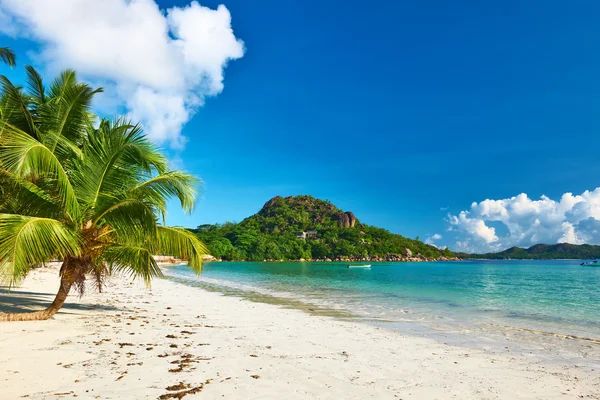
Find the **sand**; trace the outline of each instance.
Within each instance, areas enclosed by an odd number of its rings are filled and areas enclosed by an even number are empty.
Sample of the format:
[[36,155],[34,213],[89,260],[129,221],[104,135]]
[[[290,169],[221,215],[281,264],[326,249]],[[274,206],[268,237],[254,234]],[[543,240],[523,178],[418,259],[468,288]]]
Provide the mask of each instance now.
[[[578,365],[558,365],[505,353],[447,345],[431,339],[408,336],[358,322],[339,320],[215,293],[165,280],[156,280],[149,291],[141,282],[130,283],[127,278],[112,278],[103,294],[89,293],[80,298],[72,294],[62,311],[49,321],[0,323],[0,399],[53,399],[57,398],[114,399],[198,398],[211,399],[561,399],[600,399],[600,372]],[[50,302],[58,285],[57,267],[47,267],[33,272],[19,289],[10,294],[0,291],[0,310],[24,309]]]

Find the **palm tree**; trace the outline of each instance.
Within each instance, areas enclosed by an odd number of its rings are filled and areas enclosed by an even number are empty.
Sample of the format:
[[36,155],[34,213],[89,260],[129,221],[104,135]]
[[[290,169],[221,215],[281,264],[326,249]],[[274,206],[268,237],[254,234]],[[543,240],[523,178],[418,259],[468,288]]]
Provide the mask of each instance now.
[[90,111],[90,103],[94,95],[101,91],[78,81],[74,71],[65,71],[46,88],[39,74],[32,67],[27,67],[27,90],[14,86],[6,77],[0,76],[0,252],[0,278],[10,287],[21,282],[32,268],[54,259],[62,260],[58,293],[50,306],[44,310],[27,313],[0,314],[0,321],[49,319],[61,308],[72,288],[83,294],[86,278],[90,277],[100,290],[104,278],[114,272],[121,271],[143,279],[149,285],[151,278],[163,275],[152,254],[165,254],[186,259],[191,267],[199,273],[202,267],[202,256],[208,252],[202,242],[192,233],[182,228],[164,226],[167,199],[177,197],[186,213],[194,208],[198,179],[181,171],[169,169],[166,159],[143,134],[139,125],[132,125],[123,119],[99,120]]
[[0,61],[4,63],[9,65],[10,67],[14,67],[16,64],[16,57],[14,53],[10,48],[6,47],[0,47]]

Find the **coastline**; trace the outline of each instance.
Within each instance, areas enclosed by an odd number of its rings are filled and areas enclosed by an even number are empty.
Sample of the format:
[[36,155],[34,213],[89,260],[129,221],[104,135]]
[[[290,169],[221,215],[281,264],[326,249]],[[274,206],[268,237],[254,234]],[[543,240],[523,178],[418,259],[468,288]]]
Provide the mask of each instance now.
[[[271,263],[292,262],[330,263],[366,262],[375,263],[406,262],[404,263],[417,262],[448,262],[483,261],[585,261],[588,259],[574,258],[550,258],[546,259],[542,258],[513,258],[509,259],[491,258],[468,258],[450,257],[436,258],[392,259],[388,260],[384,259],[337,259],[301,259],[279,260],[273,260],[267,259],[260,261],[252,261],[243,259],[239,260],[237,259],[227,260],[215,258],[211,256],[213,258],[207,258],[202,261],[206,263],[213,262],[267,262]],[[159,262],[159,265],[171,265],[174,263],[164,262]],[[177,264],[186,264],[186,261],[178,261]]]
[[[521,398],[600,399],[600,379],[598,372],[575,365],[553,365],[520,356],[443,344],[434,340],[409,336],[368,325],[230,297],[166,280],[155,280],[151,289],[122,277],[113,277],[103,294],[89,292],[83,297],[69,296],[65,307],[50,321],[0,323],[1,379],[5,398],[41,399],[46,398],[154,398],[190,390],[186,398],[246,398],[277,399],[284,395],[293,399],[320,398],[375,399],[419,398],[496,399]],[[36,269],[25,282],[9,296],[0,291],[1,307],[22,307],[50,302],[58,283],[57,266]],[[15,298],[24,301],[15,306]]]
[[[277,260],[267,259],[259,261],[252,261],[244,259],[239,260],[237,259],[226,260],[215,258],[211,256],[213,258],[207,258],[202,261],[206,263],[211,262],[263,262],[276,263],[291,262],[330,263],[339,263],[360,262],[379,263],[402,262],[439,262],[460,261],[464,261],[463,259],[450,257],[438,258],[414,258],[392,259],[363,259],[359,258],[339,259],[303,259]],[[158,265],[170,265],[171,263],[163,262]],[[179,264],[186,264],[182,260]]]

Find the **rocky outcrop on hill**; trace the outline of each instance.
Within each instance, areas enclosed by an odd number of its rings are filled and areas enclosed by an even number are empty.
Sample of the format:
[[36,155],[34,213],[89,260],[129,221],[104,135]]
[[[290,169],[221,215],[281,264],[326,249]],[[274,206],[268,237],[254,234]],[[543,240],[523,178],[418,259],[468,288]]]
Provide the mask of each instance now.
[[278,201],[283,200],[283,197],[279,196],[275,196],[269,200],[264,204],[263,209],[270,209],[274,207],[277,203]]
[[357,224],[356,223],[357,220],[355,216],[352,212],[348,211],[348,212],[341,213],[338,215],[338,219],[341,227],[353,227]]

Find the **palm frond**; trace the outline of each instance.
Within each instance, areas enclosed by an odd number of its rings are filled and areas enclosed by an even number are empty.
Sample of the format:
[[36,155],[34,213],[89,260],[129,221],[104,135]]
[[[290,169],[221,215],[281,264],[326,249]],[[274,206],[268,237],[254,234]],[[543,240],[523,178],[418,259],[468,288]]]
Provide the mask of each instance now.
[[26,73],[26,79],[28,94],[37,105],[45,103],[46,98],[45,93],[45,89],[41,75],[35,70],[35,68],[29,65],[25,65]]
[[[43,132],[52,132],[58,136],[63,136],[80,147],[83,143],[83,135],[87,126],[92,99],[95,94],[102,92],[102,88],[94,89],[86,84],[78,82],[76,73],[71,70],[64,70],[51,84],[47,90],[44,89],[44,96],[47,100],[38,105],[36,111],[38,115],[38,129]],[[58,144],[54,143],[45,143],[54,152]],[[35,87],[42,83],[37,78],[32,77]]]
[[14,52],[10,48],[4,47],[0,47],[0,61],[10,66],[10,67],[14,67],[16,64],[16,56]]
[[9,173],[5,169],[0,169],[0,184],[2,191],[0,194],[0,213],[7,213],[52,218],[62,218],[63,207],[57,200],[36,184],[17,177]]
[[120,193],[125,194],[143,178],[151,175],[153,171],[166,165],[164,158],[148,140],[142,135],[139,127],[130,125],[123,120],[113,123],[103,120],[97,131],[88,134],[85,150],[86,158],[85,162],[74,177],[80,196],[94,209],[103,195],[107,193],[116,194]]
[[155,211],[150,205],[139,199],[125,199],[111,203],[105,201],[101,202],[102,206],[96,210],[98,213],[92,222],[93,226],[108,227],[119,243],[136,244],[151,242],[156,240],[157,230]]
[[56,257],[64,257],[68,255],[78,255],[80,251],[80,245],[78,235],[59,221],[47,218],[31,217],[12,214],[0,214],[0,279],[12,286],[24,278],[31,267],[47,262]]
[[59,98],[63,96],[64,92],[67,88],[77,84],[77,75],[74,70],[66,69],[59,74],[59,76],[54,79],[50,85],[49,90],[49,96],[54,99],[55,98]]
[[127,158],[124,161],[137,166],[146,172],[152,172],[153,169],[159,173],[163,173],[167,171],[168,163],[166,158],[159,150],[143,133],[141,125],[137,124],[133,124],[127,120],[122,118],[117,120],[109,125],[109,136],[112,136],[113,132],[117,132],[124,127],[127,127],[127,131],[123,139],[126,143],[130,144],[135,151],[125,155],[133,157]]
[[156,250],[156,254],[173,256],[186,260],[196,273],[202,272],[202,256],[210,253],[205,245],[191,232],[185,229],[172,227],[157,226],[158,237],[158,241]]
[[179,171],[169,171],[142,182],[132,189],[131,194],[137,198],[142,198],[156,205],[164,215],[166,212],[166,201],[173,197],[178,198],[185,213],[191,213],[195,206],[197,192],[196,188],[200,185],[201,181],[195,176]]
[[44,144],[49,148],[54,148],[57,155],[62,159],[72,160],[73,158],[80,159],[83,157],[83,151],[74,143],[70,140],[64,137],[53,132],[45,133],[45,137]]
[[40,116],[40,120],[44,121],[43,130],[54,133],[59,136],[63,136],[74,143],[78,144],[82,142],[81,134],[84,132],[87,125],[88,114],[91,106],[91,102],[94,95],[102,91],[102,89],[93,89],[85,84],[79,84],[65,89],[63,97],[55,98],[38,109]]
[[116,271],[129,273],[132,278],[142,278],[148,286],[152,277],[163,277],[162,272],[154,259],[152,254],[149,249],[140,246],[114,245],[107,248],[101,256],[101,260],[109,265],[111,273]]
[[2,98],[2,120],[26,132],[33,137],[38,138],[38,135],[32,114],[30,112],[30,100],[22,92],[22,88],[14,86],[10,80],[4,76],[0,76],[0,95]]
[[[65,207],[66,215],[75,216],[79,214],[79,206],[76,195],[69,178],[62,165],[54,153],[43,144],[25,133],[11,126],[4,124],[4,131],[0,139],[0,146],[3,150],[0,154],[0,162],[7,171],[12,174],[21,179],[30,179],[40,177],[49,177],[56,180],[56,193]],[[0,128],[2,125],[2,121],[0,121]]]

